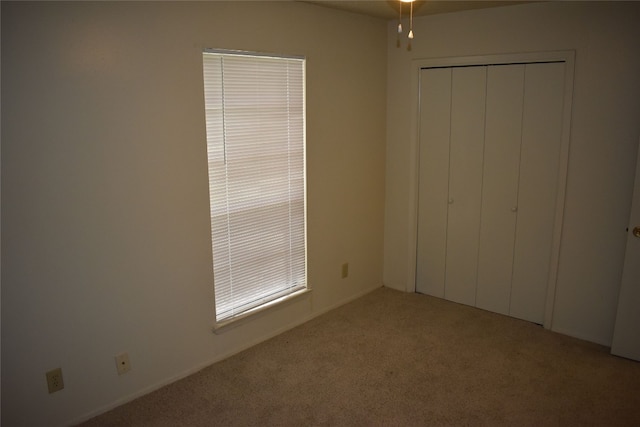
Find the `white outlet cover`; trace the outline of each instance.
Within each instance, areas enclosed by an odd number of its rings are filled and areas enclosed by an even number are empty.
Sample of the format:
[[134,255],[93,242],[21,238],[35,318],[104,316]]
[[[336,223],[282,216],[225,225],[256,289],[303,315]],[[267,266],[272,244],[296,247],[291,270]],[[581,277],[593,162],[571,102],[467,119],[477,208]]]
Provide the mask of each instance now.
[[125,353],[127,352],[116,355],[115,358],[116,368],[119,375],[126,373],[131,370],[131,365],[128,353]]

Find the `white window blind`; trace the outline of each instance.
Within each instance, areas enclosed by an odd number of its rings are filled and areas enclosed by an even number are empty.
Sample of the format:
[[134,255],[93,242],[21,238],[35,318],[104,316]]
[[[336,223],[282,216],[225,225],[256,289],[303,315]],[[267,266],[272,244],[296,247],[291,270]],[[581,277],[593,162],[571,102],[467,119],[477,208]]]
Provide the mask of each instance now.
[[225,53],[204,51],[203,57],[211,222],[214,276],[216,322],[230,320],[260,306],[306,288],[305,111],[305,59],[277,57],[242,53]]

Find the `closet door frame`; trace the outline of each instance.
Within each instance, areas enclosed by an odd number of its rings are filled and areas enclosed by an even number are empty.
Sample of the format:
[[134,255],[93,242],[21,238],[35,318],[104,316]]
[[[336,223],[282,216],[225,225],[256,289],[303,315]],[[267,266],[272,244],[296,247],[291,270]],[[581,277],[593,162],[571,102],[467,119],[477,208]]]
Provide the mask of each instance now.
[[408,230],[409,236],[407,284],[406,292],[416,292],[417,247],[419,179],[420,103],[420,73],[422,69],[439,67],[446,68],[460,66],[481,66],[557,62],[563,62],[565,66],[564,97],[558,177],[552,246],[543,326],[547,329],[551,329],[552,325],[560,249],[565,200],[569,153],[575,56],[575,50],[543,52],[456,57],[416,59],[411,63],[412,86],[411,137],[410,141],[409,194],[409,207]]

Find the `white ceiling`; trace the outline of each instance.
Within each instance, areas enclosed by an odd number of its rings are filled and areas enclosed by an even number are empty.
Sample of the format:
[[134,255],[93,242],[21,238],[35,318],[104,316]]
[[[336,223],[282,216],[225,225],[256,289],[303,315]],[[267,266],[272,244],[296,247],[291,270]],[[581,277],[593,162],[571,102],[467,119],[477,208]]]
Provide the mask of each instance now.
[[[331,8],[343,10],[389,20],[398,18],[400,0],[299,0],[301,1]],[[530,2],[517,0],[513,1],[502,0],[494,1],[472,0],[415,0],[413,7],[414,16],[420,16],[484,8],[497,7]],[[408,15],[410,5],[404,4],[402,9],[403,15]]]

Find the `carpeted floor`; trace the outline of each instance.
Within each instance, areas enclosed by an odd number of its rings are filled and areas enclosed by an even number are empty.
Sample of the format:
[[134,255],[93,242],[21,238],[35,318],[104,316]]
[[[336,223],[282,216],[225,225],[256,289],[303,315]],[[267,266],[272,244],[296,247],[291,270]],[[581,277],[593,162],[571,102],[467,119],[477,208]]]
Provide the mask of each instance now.
[[270,425],[285,426],[350,425],[367,426],[472,425],[503,426],[640,425],[640,363],[611,356],[608,348],[550,332],[537,325],[431,297],[381,288],[361,298],[193,375],[91,420],[83,426],[199,426]]

